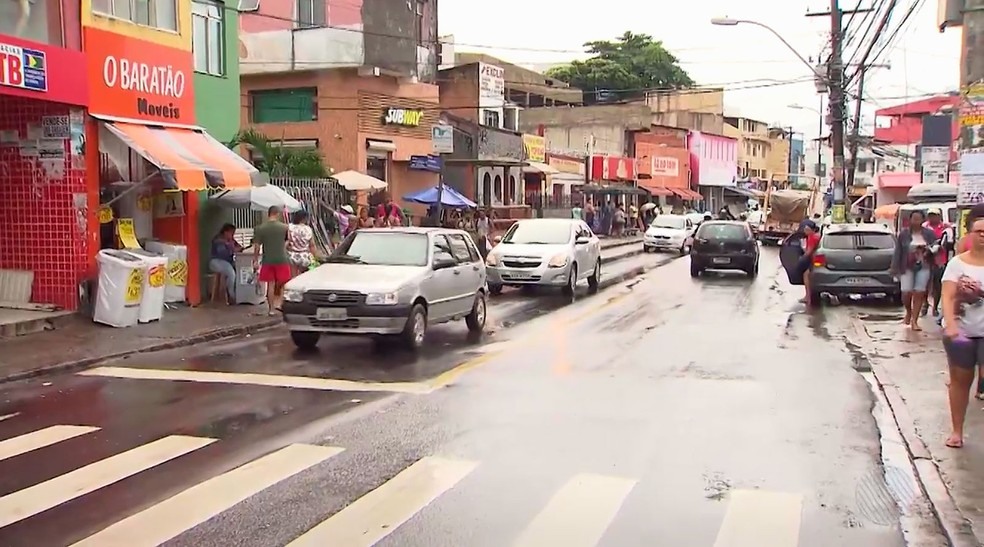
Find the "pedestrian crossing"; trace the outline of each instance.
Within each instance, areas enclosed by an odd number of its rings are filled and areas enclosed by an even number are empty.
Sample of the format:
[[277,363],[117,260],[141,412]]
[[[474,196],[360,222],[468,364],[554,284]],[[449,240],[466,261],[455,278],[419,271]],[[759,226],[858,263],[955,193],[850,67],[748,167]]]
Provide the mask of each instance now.
[[[145,493],[151,505],[137,505],[133,514],[126,515],[100,529],[84,531],[87,537],[72,539],[75,547],[152,547],[168,542],[278,485],[344,453],[346,448],[295,443],[258,456],[235,468],[209,477],[159,502],[152,492]],[[286,543],[288,547],[369,547],[379,544],[449,492],[461,487],[483,462],[428,455],[413,462],[387,480]],[[64,504],[192,455],[223,441],[211,438],[176,434],[153,439],[54,477],[42,477],[37,483],[0,496],[0,539],[4,528],[25,521]],[[518,547],[592,547],[603,544],[603,538],[637,488],[639,479],[588,473],[573,474],[557,488],[536,514],[518,524],[522,531],[496,543]],[[732,492],[714,547],[798,547],[803,500],[802,494],[741,490]],[[20,457],[71,459],[73,454],[64,452],[65,443],[100,431],[99,427],[65,424],[42,428],[0,441],[0,476],[4,460]],[[478,515],[508,500],[497,500],[474,507]],[[307,503],[318,504],[324,493],[310,491]]]

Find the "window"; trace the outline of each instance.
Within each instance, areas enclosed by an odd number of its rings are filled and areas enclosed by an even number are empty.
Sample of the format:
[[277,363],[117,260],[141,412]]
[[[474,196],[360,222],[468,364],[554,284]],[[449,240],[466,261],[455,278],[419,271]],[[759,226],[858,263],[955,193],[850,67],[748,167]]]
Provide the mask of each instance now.
[[745,241],[750,237],[750,233],[746,225],[736,224],[708,224],[704,223],[698,230],[696,237],[700,239],[734,241]]
[[424,0],[416,0],[415,20],[417,33],[417,42],[418,46],[425,46],[428,38],[427,34],[427,30],[424,23]]
[[455,259],[460,263],[469,263],[473,261],[469,246],[462,235],[449,235],[448,239],[450,243],[450,250]]
[[387,181],[387,158],[374,156],[367,157],[366,174],[382,181]]
[[192,5],[193,21],[193,48],[195,67],[196,72],[220,76],[224,76],[224,60],[223,9],[223,5],[212,2],[196,1]]
[[821,244],[824,249],[839,250],[890,250],[895,248],[895,237],[889,234],[849,232],[845,233],[826,234]]
[[445,236],[441,235],[436,235],[433,239],[433,258],[435,262],[439,259],[444,260],[448,259],[455,260],[454,256],[451,252],[451,248]]
[[95,13],[129,21],[141,25],[166,30],[177,31],[177,15],[176,0],[93,0],[92,6]]
[[296,24],[297,28],[313,28],[324,27],[326,23],[326,16],[325,9],[327,0],[296,0]]
[[501,128],[500,116],[499,112],[494,110],[483,110],[483,120],[482,125],[490,127]]
[[427,266],[427,236],[423,234],[417,234],[394,231],[368,232],[364,231],[355,231],[332,253],[332,259],[339,261],[358,259],[360,264],[391,266]]
[[573,233],[571,222],[543,219],[545,220],[530,220],[517,222],[508,230],[502,240],[504,244],[554,245],[570,243]]
[[249,92],[250,104],[250,117],[253,123],[300,122],[318,120],[317,97],[317,88],[298,88],[296,89],[288,89],[253,91]]

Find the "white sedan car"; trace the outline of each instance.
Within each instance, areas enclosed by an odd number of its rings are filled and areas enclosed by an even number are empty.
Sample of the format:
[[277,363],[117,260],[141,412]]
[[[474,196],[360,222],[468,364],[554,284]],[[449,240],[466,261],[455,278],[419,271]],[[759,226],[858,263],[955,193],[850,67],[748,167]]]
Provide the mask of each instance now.
[[685,215],[659,215],[652,222],[644,234],[643,245],[645,252],[668,250],[676,251],[683,255],[687,254],[692,244],[692,239],[695,228],[694,222]]
[[488,288],[493,295],[499,293],[503,286],[524,286],[535,285],[561,287],[567,296],[572,296],[578,281],[587,280],[590,290],[597,290],[601,273],[601,249],[600,240],[583,221],[572,219],[528,219],[516,221],[487,256]]

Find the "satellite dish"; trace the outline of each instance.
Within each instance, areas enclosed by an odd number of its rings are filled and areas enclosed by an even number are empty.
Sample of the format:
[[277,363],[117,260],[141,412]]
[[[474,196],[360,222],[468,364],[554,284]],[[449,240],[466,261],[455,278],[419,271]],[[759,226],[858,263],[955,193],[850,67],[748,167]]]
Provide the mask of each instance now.
[[238,11],[243,12],[255,12],[259,10],[260,0],[239,0],[238,5]]

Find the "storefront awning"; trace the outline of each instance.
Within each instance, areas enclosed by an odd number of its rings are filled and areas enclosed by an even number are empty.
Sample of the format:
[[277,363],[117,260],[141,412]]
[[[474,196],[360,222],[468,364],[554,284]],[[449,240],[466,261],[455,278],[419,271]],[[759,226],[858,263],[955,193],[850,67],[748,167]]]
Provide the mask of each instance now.
[[139,125],[130,123],[106,121],[104,126],[134,151],[159,168],[166,189],[195,191],[213,188],[225,189],[248,188],[262,180],[258,170],[237,154],[202,130]]
[[647,179],[639,179],[639,187],[648,192],[654,196],[661,196],[668,197],[673,195],[673,192],[669,189],[659,184],[647,184]]
[[702,195],[696,192],[689,189],[677,188],[668,188],[674,194],[685,200],[689,200],[698,201],[703,199]]
[[529,161],[527,165],[523,167],[523,172],[528,173],[551,174],[551,175],[561,173],[556,168],[552,167],[545,163]]

